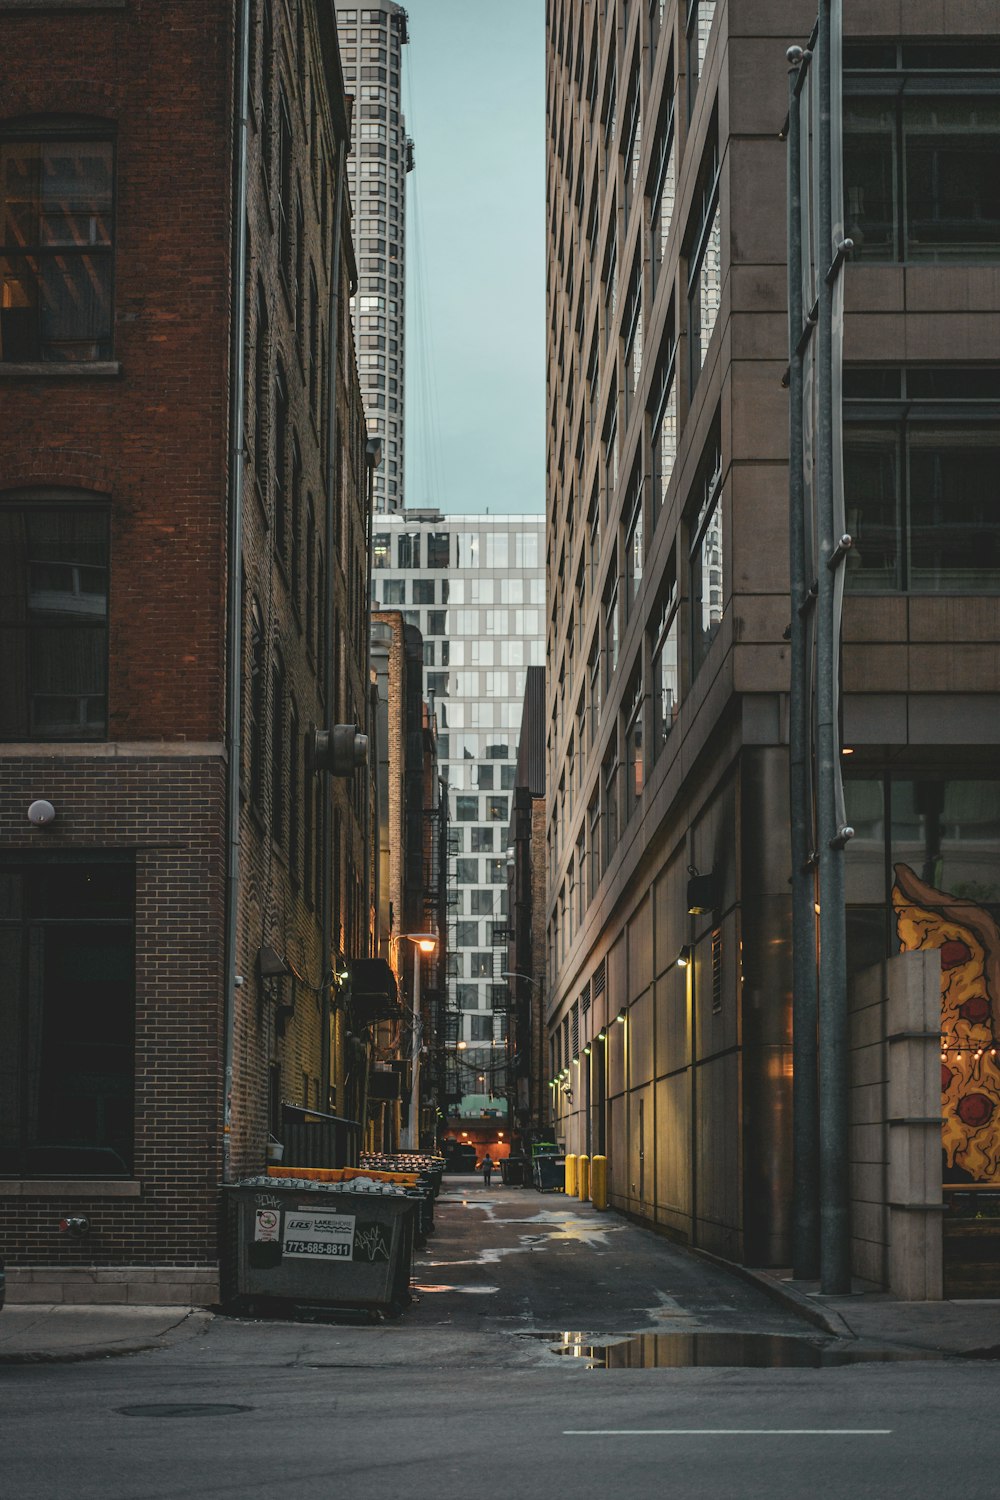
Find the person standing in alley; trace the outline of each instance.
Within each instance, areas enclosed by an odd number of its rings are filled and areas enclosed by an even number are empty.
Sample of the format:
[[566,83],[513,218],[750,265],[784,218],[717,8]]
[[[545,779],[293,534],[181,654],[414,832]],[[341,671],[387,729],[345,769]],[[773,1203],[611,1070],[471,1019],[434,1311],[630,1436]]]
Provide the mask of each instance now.
[[493,1162],[488,1152],[484,1157],[481,1165],[482,1169],[484,1182],[485,1186],[489,1187],[493,1168]]

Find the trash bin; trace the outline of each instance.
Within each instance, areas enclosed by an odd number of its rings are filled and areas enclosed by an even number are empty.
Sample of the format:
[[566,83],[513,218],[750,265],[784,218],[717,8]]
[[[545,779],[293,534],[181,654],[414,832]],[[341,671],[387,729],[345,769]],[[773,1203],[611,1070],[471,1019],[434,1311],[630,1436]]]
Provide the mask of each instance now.
[[411,1301],[409,1285],[418,1203],[399,1189],[359,1190],[352,1185],[267,1177],[246,1180],[227,1189],[227,1267],[225,1301],[239,1310],[276,1304],[317,1309],[356,1309],[400,1314]]
[[500,1160],[501,1180],[504,1185],[523,1185],[525,1181],[526,1158],[522,1156],[511,1156]]
[[533,1177],[535,1187],[540,1191],[563,1191],[565,1183],[565,1155],[547,1153],[535,1156],[533,1163]]

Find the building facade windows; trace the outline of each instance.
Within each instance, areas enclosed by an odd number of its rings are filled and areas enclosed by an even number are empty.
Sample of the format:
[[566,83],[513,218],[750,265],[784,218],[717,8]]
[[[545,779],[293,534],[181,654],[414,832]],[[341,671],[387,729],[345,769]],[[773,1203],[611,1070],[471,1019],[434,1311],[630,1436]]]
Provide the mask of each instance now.
[[0,1175],[15,1177],[128,1177],[133,1166],[133,1127],[135,1000],[135,867],[133,857],[98,855],[89,850],[78,858],[9,851],[0,855],[0,1099]]
[[721,208],[719,189],[719,154],[716,122],[714,120],[701,165],[687,241],[690,387],[693,391],[702,368],[721,305],[721,271],[722,267]]
[[672,306],[667,320],[665,348],[654,378],[651,435],[652,485],[652,502],[654,509],[654,523],[664,506],[676,459],[678,436],[678,415],[676,369],[676,336]]
[[115,151],[113,139],[79,135],[56,122],[17,132],[0,128],[0,362],[75,363],[110,360],[113,352],[113,250]]
[[679,706],[680,690],[678,652],[678,592],[676,584],[676,568],[671,566],[662,586],[652,625],[651,635],[652,757],[654,761],[659,757],[673,728]]
[[644,724],[645,700],[641,673],[637,673],[626,697],[625,736],[626,769],[625,788],[625,822],[628,823],[641,802],[645,783]]
[[106,738],[108,710],[107,702],[109,509],[80,499],[71,503],[55,494],[52,498],[0,499],[0,738],[11,740],[93,740]]
[[855,593],[913,592],[990,593],[1000,592],[1000,504],[996,496],[995,476],[1000,458],[1000,400],[987,398],[991,388],[1000,384],[991,374],[946,368],[845,372],[845,392],[879,391],[878,398],[845,400],[844,457],[845,517],[853,545],[847,559],[846,588]]
[[650,267],[653,291],[658,287],[672,225],[676,192],[676,159],[674,117],[673,54],[668,62],[668,81],[661,107],[653,153],[653,170],[649,181]]
[[904,44],[846,44],[844,56],[844,162],[845,230],[854,242],[853,257],[872,262],[995,261],[1000,257],[1000,105],[997,98],[1000,76],[995,55],[960,44]]
[[722,488],[722,467],[720,437],[717,428],[709,440],[702,458],[695,484],[690,520],[689,592],[691,613],[691,651],[692,677],[697,674],[721,625],[724,608],[723,536],[721,494]]
[[686,37],[688,89],[688,119],[692,115],[699,84],[704,70],[709,38],[715,11],[715,0],[687,0]]

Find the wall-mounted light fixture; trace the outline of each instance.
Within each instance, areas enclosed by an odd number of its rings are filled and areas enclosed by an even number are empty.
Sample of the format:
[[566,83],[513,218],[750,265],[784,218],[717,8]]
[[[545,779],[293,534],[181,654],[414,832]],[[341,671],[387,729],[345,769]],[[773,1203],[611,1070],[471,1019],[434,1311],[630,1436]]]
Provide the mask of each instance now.
[[688,966],[691,962],[693,955],[693,949],[691,945],[685,944],[679,950],[676,961],[678,966],[683,968]]
[[597,1036],[597,1040],[604,1042],[607,1040],[607,1027],[602,1027]]
[[55,820],[56,812],[53,804],[46,799],[37,799],[30,804],[27,811],[27,819],[34,827],[44,827]]
[[592,1051],[592,1047],[590,1043],[585,1045],[583,1051],[585,1056],[590,1056]]
[[622,1007],[619,1011],[615,1019],[620,1024],[624,1024],[627,1018],[627,1011],[626,1007]]

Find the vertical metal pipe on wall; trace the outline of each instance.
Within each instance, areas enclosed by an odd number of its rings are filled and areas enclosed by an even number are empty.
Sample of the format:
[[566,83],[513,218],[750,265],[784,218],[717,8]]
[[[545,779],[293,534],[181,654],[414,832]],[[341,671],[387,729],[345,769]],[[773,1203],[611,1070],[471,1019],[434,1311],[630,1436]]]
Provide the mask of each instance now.
[[839,727],[837,721],[837,613],[835,575],[833,419],[833,289],[824,265],[833,262],[831,97],[832,63],[831,0],[820,0],[818,42],[819,128],[817,270],[818,296],[818,352],[817,483],[818,561],[816,714],[817,806],[820,899],[819,1042],[820,1172],[820,1271],[822,1292],[835,1295],[850,1291],[848,1073],[848,1040],[843,852],[839,837],[837,798],[839,783]]
[[[324,691],[328,726],[336,722],[335,685],[336,680],[333,645],[333,592],[335,531],[333,510],[339,499],[334,490],[336,469],[335,456],[339,439],[337,397],[339,358],[338,335],[340,319],[340,299],[344,181],[346,170],[346,143],[343,137],[336,142],[336,171],[328,345],[330,367],[327,427],[325,541],[325,572],[326,596],[322,599],[325,678]],[[323,863],[325,889],[321,917],[322,944],[321,1007],[321,1092],[324,1109],[328,1109],[331,1077],[330,1000],[333,961],[332,902],[332,882],[339,877],[333,866],[333,790],[331,777],[321,776]]]
[[788,289],[790,421],[789,428],[789,504],[790,622],[789,773],[792,885],[793,1087],[793,1199],[792,1246],[794,1277],[814,1280],[819,1270],[818,1219],[817,996],[811,781],[809,770],[809,702],[807,664],[809,641],[806,602],[810,581],[806,571],[804,510],[803,353],[801,123],[801,87],[804,52],[797,47],[789,49],[788,184]]
[[246,308],[247,103],[249,82],[250,0],[242,0],[237,9],[237,33],[234,43],[234,149],[232,206],[231,339],[227,563],[226,700],[226,821],[223,1043],[224,1047],[222,1181],[229,1182],[232,1174],[231,1139],[234,1052],[240,828],[241,692],[242,668],[242,547],[243,517]]

